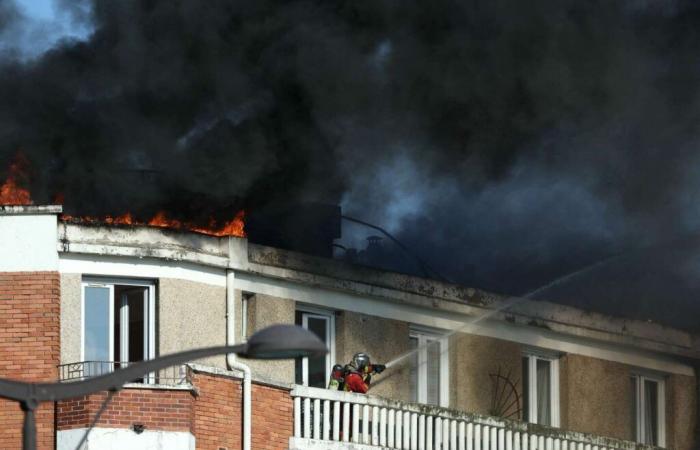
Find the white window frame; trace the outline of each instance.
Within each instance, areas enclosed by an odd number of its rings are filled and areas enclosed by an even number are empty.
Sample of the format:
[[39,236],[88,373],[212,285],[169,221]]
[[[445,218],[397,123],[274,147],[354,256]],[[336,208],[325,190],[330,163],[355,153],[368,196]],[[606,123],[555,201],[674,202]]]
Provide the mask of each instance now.
[[[302,327],[308,330],[308,318],[326,319],[326,334],[328,337],[328,345],[329,351],[326,357],[326,369],[325,380],[329,380],[334,362],[336,357],[335,350],[336,339],[335,334],[335,315],[334,311],[318,308],[303,306],[299,306],[296,310],[301,313],[302,319]],[[302,384],[308,387],[308,357],[302,357]]]
[[524,394],[528,396],[528,403],[529,409],[527,412],[529,423],[537,423],[538,414],[537,407],[537,384],[536,369],[538,360],[542,360],[550,362],[550,390],[551,398],[550,400],[551,424],[544,424],[549,426],[556,427],[560,427],[560,410],[559,361],[560,355],[535,349],[528,349],[521,355],[528,360],[527,366],[529,383],[527,387],[523,386],[524,389],[528,388]]
[[638,372],[631,375],[635,382],[635,397],[634,401],[636,426],[636,441],[641,443],[645,441],[645,416],[644,412],[646,408],[644,390],[644,382],[648,380],[657,383],[657,406],[658,442],[655,446],[662,447],[666,445],[665,435],[666,429],[665,423],[666,419],[665,402],[665,377],[662,375]]
[[[147,323],[148,332],[144,337],[144,359],[154,359],[156,355],[155,320],[155,282],[141,280],[83,277],[81,284],[81,350],[80,354],[81,361],[85,361],[85,339],[86,333],[85,328],[86,324],[85,309],[85,293],[86,287],[96,287],[109,289],[110,295],[109,318],[109,355],[110,361],[128,362],[128,321],[124,319],[128,316],[128,305],[123,297],[120,301],[121,326],[119,332],[119,337],[121,341],[120,349],[121,355],[114,355],[114,342],[116,330],[114,330],[114,317],[115,285],[123,286],[146,287],[148,293],[144,303],[144,322]],[[153,377],[152,373],[149,378]]]
[[440,361],[439,366],[440,376],[439,407],[449,407],[449,340],[444,331],[429,328],[416,326],[411,326],[409,336],[410,337],[418,340],[417,346],[418,356],[417,380],[416,384],[417,392],[417,401],[424,404],[428,401],[428,380],[427,347],[429,341],[438,341],[440,348]]

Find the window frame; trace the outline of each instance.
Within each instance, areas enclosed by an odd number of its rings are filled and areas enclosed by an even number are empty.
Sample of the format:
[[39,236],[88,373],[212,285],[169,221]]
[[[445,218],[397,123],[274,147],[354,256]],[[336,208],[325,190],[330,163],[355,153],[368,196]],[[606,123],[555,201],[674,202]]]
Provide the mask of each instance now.
[[[96,287],[109,289],[110,296],[109,317],[109,353],[111,362],[127,362],[122,359],[129,346],[120,345],[121,355],[114,355],[114,347],[115,339],[122,339],[124,334],[128,332],[129,322],[124,320],[124,314],[128,314],[128,306],[123,304],[120,298],[120,310],[116,311],[114,306],[115,302],[115,285],[123,286],[146,287],[148,294],[144,306],[144,321],[147,325],[148,332],[144,334],[144,360],[154,359],[156,355],[156,319],[156,281],[145,280],[113,278],[93,277],[86,276],[81,279],[81,313],[80,360],[85,361],[85,338],[86,334],[85,297],[86,287]],[[114,320],[116,313],[121,314],[120,329],[115,331]],[[155,374],[149,374],[146,378],[150,379]]]
[[438,406],[448,408],[449,404],[449,339],[445,332],[440,330],[412,325],[409,331],[409,338],[413,338],[418,340],[418,369],[416,381],[417,395],[417,403],[427,404],[428,390],[428,386],[427,345],[428,341],[438,341],[440,348],[440,359],[439,363],[440,379],[439,397]]
[[523,390],[523,400],[527,395],[527,401],[529,408],[528,412],[523,409],[523,414],[527,413],[527,422],[537,424],[538,413],[537,396],[537,361],[541,360],[550,362],[550,413],[551,423],[543,425],[560,428],[560,388],[559,365],[560,355],[536,349],[526,349],[522,354],[522,358],[526,358],[528,362],[528,386],[522,386]]
[[656,383],[657,387],[657,426],[658,442],[653,446],[665,447],[666,443],[666,411],[665,404],[666,400],[665,395],[665,375],[643,372],[635,372],[630,375],[635,381],[634,415],[636,427],[636,442],[641,443],[645,442],[645,400],[644,389],[645,381],[651,381]]
[[[301,313],[302,324],[302,328],[308,330],[308,317],[326,320],[326,333],[328,337],[328,347],[329,351],[326,355],[326,368],[325,381],[329,380],[336,356],[335,312],[331,310],[320,308],[305,306],[297,306],[296,311]],[[308,357],[301,358],[302,380],[302,386],[308,386]]]

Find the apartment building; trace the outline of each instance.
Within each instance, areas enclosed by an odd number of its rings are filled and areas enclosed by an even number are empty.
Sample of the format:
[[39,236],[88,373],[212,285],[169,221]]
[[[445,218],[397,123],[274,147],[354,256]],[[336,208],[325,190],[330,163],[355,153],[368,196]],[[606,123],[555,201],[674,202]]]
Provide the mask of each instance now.
[[[130,363],[188,349],[242,342],[255,331],[275,323],[295,323],[313,331],[329,345],[326,357],[278,361],[239,360],[252,369],[252,449],[326,449],[535,450],[669,448],[682,450],[696,448],[697,394],[695,367],[700,356],[697,335],[657,324],[617,318],[547,302],[507,298],[473,288],[383,271],[249,243],[245,238],[219,237],[140,226],[81,225],[61,221],[59,206],[0,207],[0,377],[68,382],[111,371]],[[146,375],[115,394],[90,433],[84,449],[239,450],[245,445],[243,373],[232,369],[222,355]],[[106,392],[42,406],[37,414],[40,449],[72,449],[79,443],[106,397]],[[369,396],[325,390],[333,363],[345,364],[358,351],[368,352],[376,363],[390,363],[386,372],[375,376]],[[0,400],[0,448],[20,448],[21,412],[16,404]]]

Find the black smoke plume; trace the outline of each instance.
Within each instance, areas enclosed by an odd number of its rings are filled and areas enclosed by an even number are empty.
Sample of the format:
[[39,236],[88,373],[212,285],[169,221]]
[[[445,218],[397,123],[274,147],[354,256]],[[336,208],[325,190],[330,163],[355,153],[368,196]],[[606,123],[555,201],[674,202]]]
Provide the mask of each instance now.
[[[37,58],[27,59],[7,49],[0,63],[0,169],[20,150],[33,163],[32,192],[36,202],[49,201],[54,194],[64,193],[66,211],[79,214],[117,214],[129,210],[146,215],[162,208],[183,216],[299,202],[341,203],[346,213],[386,227],[447,278],[499,292],[523,294],[590,263],[693,236],[700,223],[697,200],[700,189],[698,141],[700,117],[700,6],[693,1],[467,0],[241,1],[221,0],[95,0],[85,9],[76,8],[75,20],[88,22],[95,31],[85,40],[65,40]],[[24,19],[10,0],[0,0],[0,38],[10,40]],[[354,245],[367,232],[348,229],[344,243]]]

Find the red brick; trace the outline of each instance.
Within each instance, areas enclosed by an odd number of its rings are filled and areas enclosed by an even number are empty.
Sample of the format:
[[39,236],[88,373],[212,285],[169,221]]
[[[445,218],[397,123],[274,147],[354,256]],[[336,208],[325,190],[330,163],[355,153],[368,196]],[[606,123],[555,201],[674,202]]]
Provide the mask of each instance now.
[[[59,336],[60,322],[59,275],[55,272],[0,272],[0,345],[0,377],[34,381],[55,381],[57,375],[56,366],[59,362]],[[22,413],[16,403],[0,400],[0,449],[20,449],[21,445]],[[37,412],[37,440],[39,450],[52,450],[54,446],[54,404],[43,404]]]

